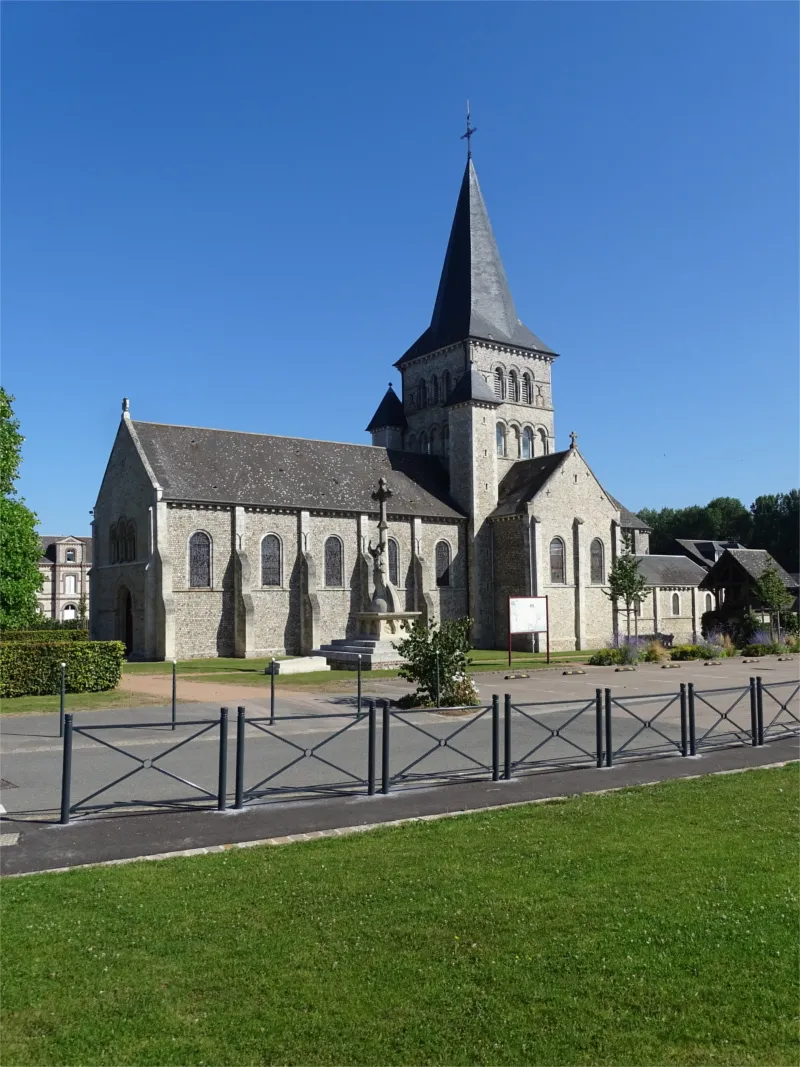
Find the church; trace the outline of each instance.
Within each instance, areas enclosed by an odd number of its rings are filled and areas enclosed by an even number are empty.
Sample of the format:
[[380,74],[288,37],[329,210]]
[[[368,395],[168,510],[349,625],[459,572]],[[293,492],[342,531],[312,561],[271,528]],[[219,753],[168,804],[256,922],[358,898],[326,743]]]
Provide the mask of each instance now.
[[[599,484],[571,435],[569,448],[556,448],[552,378],[558,355],[519,319],[469,152],[430,323],[395,364],[402,382],[399,396],[390,385],[366,428],[372,444],[349,444],[134,420],[127,399],[94,510],[90,616],[94,638],[123,640],[132,658],[154,660],[214,656],[304,655],[359,633],[359,618],[376,595],[371,543],[379,537],[376,492],[380,478],[390,490],[386,539],[388,580],[401,608],[428,621],[470,616],[475,647],[502,648],[508,645],[508,596],[547,595],[553,650],[597,648],[607,643],[621,624],[606,593],[608,573],[626,540],[638,556],[648,555],[648,527]],[[700,630],[696,590],[703,569],[680,577],[684,608],[670,621],[676,634]],[[649,557],[653,600],[673,604],[671,585],[661,591],[658,562],[675,557]],[[517,637],[514,644],[528,649],[536,638]]]

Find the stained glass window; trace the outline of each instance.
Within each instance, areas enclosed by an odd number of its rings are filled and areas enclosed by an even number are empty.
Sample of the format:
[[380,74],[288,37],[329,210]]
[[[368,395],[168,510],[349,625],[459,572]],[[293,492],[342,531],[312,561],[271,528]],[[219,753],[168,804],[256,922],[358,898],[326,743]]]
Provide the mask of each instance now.
[[211,539],[205,532],[197,531],[191,537],[189,543],[189,585],[193,588],[211,587]]
[[522,433],[522,438],[521,453],[523,459],[529,459],[533,457],[533,433],[530,427],[525,427]]
[[598,539],[594,539],[591,544],[590,549],[590,579],[592,583],[602,584],[604,581],[604,551],[602,541]]
[[127,528],[125,547],[125,559],[130,562],[136,560],[136,535],[135,524],[129,521]]
[[711,593],[705,593],[705,610],[709,611],[713,610],[713,601]]
[[444,541],[440,541],[436,544],[435,553],[436,585],[441,587],[450,585],[450,576],[451,552],[450,545]]
[[399,585],[399,548],[397,542],[393,539],[389,539],[388,544],[388,562],[389,582],[395,586]]
[[116,524],[111,526],[109,536],[109,560],[111,564],[118,562],[118,557],[117,553],[118,549],[117,534],[117,529]]
[[324,565],[325,587],[341,587],[343,583],[343,573],[342,544],[338,537],[330,537],[325,541],[324,554]]
[[419,407],[423,408],[427,406],[427,387],[424,379],[419,382],[418,392],[419,402]]
[[559,538],[554,538],[550,544],[550,581],[554,584],[564,584],[566,580],[565,573],[565,551],[564,542]]
[[281,546],[279,538],[271,534],[264,537],[261,543],[261,586],[281,586]]

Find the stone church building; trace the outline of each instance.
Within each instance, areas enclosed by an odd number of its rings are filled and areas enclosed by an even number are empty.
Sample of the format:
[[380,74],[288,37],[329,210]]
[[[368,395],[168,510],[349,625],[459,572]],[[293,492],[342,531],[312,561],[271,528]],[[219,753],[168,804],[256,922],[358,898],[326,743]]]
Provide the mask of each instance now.
[[[373,443],[360,445],[136,421],[124,400],[122,418],[94,509],[91,614],[93,637],[125,640],[132,657],[151,659],[308,653],[333,640],[352,636],[375,591],[369,545],[377,536],[378,506],[372,496],[382,476],[393,493],[389,504],[388,575],[402,605],[429,620],[471,616],[475,646],[503,648],[507,643],[507,604],[509,595],[548,595],[552,649],[580,649],[605,645],[619,623],[604,591],[610,567],[628,535],[636,554],[648,553],[648,528],[600,485],[572,438],[568,449],[556,449],[552,374],[558,355],[519,320],[471,158],[467,160],[430,324],[396,363],[402,385],[400,396],[390,386],[367,427]],[[704,571],[680,577],[692,602]],[[697,622],[697,611],[682,621],[689,633]],[[651,585],[659,585],[658,566],[651,568]],[[518,638],[518,647],[530,647],[531,638]]]

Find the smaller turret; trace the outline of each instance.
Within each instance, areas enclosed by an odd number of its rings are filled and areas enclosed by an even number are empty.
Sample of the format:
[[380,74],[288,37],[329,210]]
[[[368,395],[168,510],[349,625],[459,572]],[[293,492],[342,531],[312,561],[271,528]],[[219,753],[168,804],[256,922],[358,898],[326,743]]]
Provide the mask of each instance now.
[[389,387],[365,431],[372,435],[372,445],[399,450],[403,449],[403,435],[408,426],[402,402],[395,392],[390,382]]

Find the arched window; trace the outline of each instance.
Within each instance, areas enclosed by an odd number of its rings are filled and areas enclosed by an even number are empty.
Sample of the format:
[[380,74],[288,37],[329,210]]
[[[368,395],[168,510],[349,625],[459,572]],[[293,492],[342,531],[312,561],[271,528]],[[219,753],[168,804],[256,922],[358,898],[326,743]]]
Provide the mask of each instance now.
[[565,584],[566,580],[565,563],[565,547],[562,538],[555,538],[551,541],[549,550],[550,560],[550,578],[551,584]]
[[515,458],[520,458],[522,454],[521,447],[521,433],[519,427],[513,425],[511,428],[512,439],[511,437],[512,445],[509,449],[509,454]]
[[501,368],[497,368],[494,373],[494,389],[495,397],[499,400],[505,400],[505,379],[503,371]]
[[397,542],[394,538],[389,538],[388,543],[388,566],[389,582],[395,586],[399,586],[399,547]]
[[433,375],[431,382],[431,404],[435,405],[439,403],[439,382],[437,376]]
[[497,455],[501,457],[505,457],[507,453],[507,433],[505,425],[499,422],[496,426],[496,443]]
[[117,529],[116,524],[113,524],[110,529],[109,534],[109,560],[112,564],[118,562],[118,552]]
[[441,396],[442,402],[446,402],[449,396],[451,389],[450,372],[445,370],[442,375],[441,382]]
[[75,549],[67,549],[65,555],[65,562],[75,562]]
[[513,402],[519,402],[519,380],[517,372],[512,370],[509,374],[508,385],[508,398]]
[[449,430],[449,426],[445,425],[442,430],[442,452],[445,457],[449,456],[450,449]]
[[425,380],[421,378],[418,388],[418,404],[421,409],[427,406],[427,388]]
[[75,595],[76,591],[76,575],[67,575],[65,578],[64,594],[69,595]]
[[416,440],[414,434],[409,434],[406,439],[406,450],[413,452],[416,446]]
[[189,587],[194,588],[207,588],[211,586],[211,537],[203,531],[197,531],[189,539]]
[[343,548],[341,540],[333,535],[325,541],[324,552],[324,578],[326,587],[343,587]]
[[447,541],[440,541],[436,544],[435,553],[436,583],[438,587],[450,586],[451,547]]
[[593,583],[601,584],[605,581],[604,568],[604,548],[601,539],[594,539],[591,544],[590,549],[590,581]]
[[529,374],[525,373],[522,378],[521,387],[521,399],[523,403],[530,404],[531,402],[532,391],[531,384],[531,379]]
[[430,439],[429,452],[434,455],[439,454],[439,431],[437,427],[433,427],[430,432]]
[[275,534],[269,534],[262,539],[261,546],[261,586],[281,586],[281,541]]
[[549,446],[548,437],[545,429],[541,428],[538,432],[541,448],[541,454],[546,456],[549,452]]
[[128,561],[134,561],[136,558],[136,532],[135,525],[132,521],[127,524],[125,550],[125,559]]
[[523,459],[529,459],[533,457],[533,430],[529,427],[525,427],[522,432],[521,453]]
[[676,592],[672,594],[671,602],[672,616],[680,616],[680,594]]
[[63,608],[62,617],[63,621],[69,621],[77,619],[77,611],[75,605],[69,604]]
[[419,451],[424,454],[427,454],[429,450],[428,439],[427,434],[423,431],[419,437]]
[[711,593],[705,593],[705,611],[707,612],[713,610],[713,599]]

